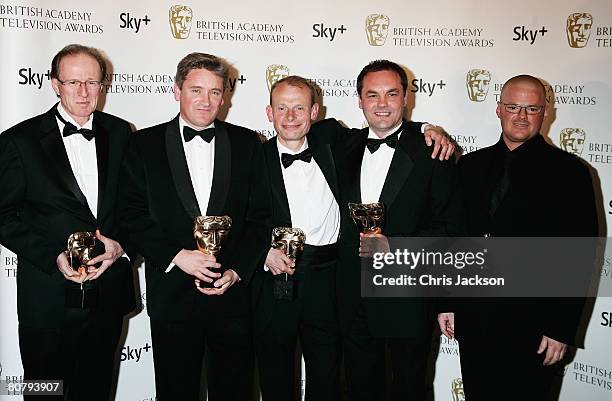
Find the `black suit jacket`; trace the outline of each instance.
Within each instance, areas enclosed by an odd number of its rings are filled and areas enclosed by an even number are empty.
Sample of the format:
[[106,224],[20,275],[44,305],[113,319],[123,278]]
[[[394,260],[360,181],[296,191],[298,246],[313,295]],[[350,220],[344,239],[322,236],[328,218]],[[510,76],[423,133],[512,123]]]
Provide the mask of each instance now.
[[[389,237],[456,235],[458,218],[454,213],[458,209],[451,204],[457,201],[455,194],[456,186],[455,164],[453,160],[443,161],[431,159],[431,150],[425,143],[420,123],[404,121],[404,128],[395,151],[387,174],[379,200],[385,204],[383,234]],[[361,304],[360,285],[359,230],[349,215],[348,202],[361,202],[360,173],[368,133],[366,129],[348,131],[339,140],[343,142],[337,146],[336,160],[341,191],[341,214],[342,218],[341,241],[337,280],[339,311],[343,330],[348,329]],[[364,298],[363,307],[370,331],[376,337],[398,337],[423,338],[431,335],[434,313],[434,303],[430,299],[402,298]]]
[[[502,139],[496,144],[468,154],[460,158],[459,174],[468,235],[473,236],[491,235],[501,237],[596,237],[598,232],[596,211],[592,182],[588,169],[577,157],[550,145],[539,134],[514,150],[514,155],[510,170],[510,187],[492,217],[489,213],[490,200],[502,173],[504,159],[508,150]],[[514,299],[467,300],[456,307],[456,334],[459,339],[476,336],[487,340],[499,342],[501,337],[512,339],[511,343],[528,344],[536,348],[543,335],[568,344],[573,344],[584,301],[580,298],[566,299]],[[490,336],[484,327],[505,327],[495,336]]]
[[[255,159],[260,157],[261,147],[256,133],[245,128],[215,120],[215,154],[213,178],[209,204],[199,210],[181,141],[177,116],[173,120],[135,133],[126,159],[121,193],[122,205],[122,222],[136,248],[145,258],[147,293],[147,309],[151,319],[166,320],[184,320],[191,316],[198,302],[203,303],[213,313],[220,313],[227,316],[247,314],[249,307],[249,296],[246,286],[250,280],[252,263],[245,263],[246,248],[255,242],[245,224],[245,217],[250,196]],[[186,274],[177,265],[167,274],[166,269],[180,249],[197,249],[193,235],[194,217],[199,215],[229,215],[232,219],[232,226],[228,237],[217,260],[224,266],[235,270],[242,280],[227,291],[224,295],[211,297],[198,292],[194,285],[194,277]]]
[[[263,328],[271,317],[275,301],[273,297],[273,275],[263,270],[267,254],[270,248],[272,229],[276,227],[293,227],[278,151],[276,136],[263,145],[263,155],[256,169],[258,173],[256,195],[249,212],[249,221],[255,226],[259,227],[257,252],[252,259],[256,264],[254,268],[256,272],[253,281],[252,289],[257,327]],[[308,145],[313,154],[313,158],[321,170],[331,191],[338,203],[339,200],[339,190],[335,165],[333,155],[335,148],[336,122],[331,120],[324,120],[314,125],[307,135]],[[310,288],[316,290],[317,281],[312,279]]]
[[[95,231],[98,227],[102,234],[119,242],[125,249],[129,248],[117,224],[116,204],[119,173],[131,131],[127,122],[106,113],[95,111],[93,117],[93,125],[95,132],[99,188],[97,218],[91,212],[73,174],[54,114],[55,106],[47,112],[20,123],[0,135],[0,181],[3,191],[0,201],[0,242],[18,255],[18,314],[20,323],[32,327],[59,327],[67,317],[65,305],[65,287],[70,284],[57,269],[56,257],[66,249],[68,235],[78,231]],[[126,313],[135,307],[134,286],[129,261],[121,257],[95,282],[100,292],[99,310],[111,313]]]

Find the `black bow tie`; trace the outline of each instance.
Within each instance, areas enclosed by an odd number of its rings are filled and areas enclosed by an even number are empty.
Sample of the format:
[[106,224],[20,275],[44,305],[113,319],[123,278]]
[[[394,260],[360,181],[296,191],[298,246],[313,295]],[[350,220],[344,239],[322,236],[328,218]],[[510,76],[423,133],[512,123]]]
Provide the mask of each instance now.
[[311,162],[312,156],[312,152],[309,147],[303,151],[297,154],[293,154],[281,153],[281,161],[284,167],[287,168],[292,165],[293,162],[297,160],[301,160],[307,163]]
[[75,125],[67,121],[61,116],[57,110],[55,114],[58,119],[64,124],[63,132],[62,133],[63,137],[67,137],[74,134],[81,134],[86,140],[91,141],[95,136],[95,132],[91,129],[82,128],[78,130]]
[[392,148],[396,148],[398,141],[398,136],[402,129],[401,126],[397,131],[390,135],[384,138],[380,139],[372,138],[368,138],[366,145],[371,154],[377,151],[383,143]]
[[215,133],[214,127],[208,128],[198,131],[186,125],[183,128],[183,135],[186,142],[190,141],[197,136],[199,136],[208,143],[210,143],[214,137]]

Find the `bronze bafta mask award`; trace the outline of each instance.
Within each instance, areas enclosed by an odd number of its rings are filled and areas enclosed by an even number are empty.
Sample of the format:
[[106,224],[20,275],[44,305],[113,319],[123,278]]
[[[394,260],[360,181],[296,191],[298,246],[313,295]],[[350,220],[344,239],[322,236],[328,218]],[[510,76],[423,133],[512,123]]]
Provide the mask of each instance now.
[[[194,221],[194,236],[198,250],[207,255],[211,255],[217,257],[221,251],[222,244],[229,234],[232,223],[232,219],[228,216],[197,216]],[[212,283],[201,282],[199,286],[203,287],[212,288],[214,282]]]
[[[272,232],[271,248],[282,250],[284,254],[294,261],[296,261],[304,250],[305,242],[305,234],[300,228],[282,227],[275,227]],[[291,301],[295,299],[296,291],[295,287],[296,281],[289,278],[286,273],[280,277],[275,279],[273,286],[274,298],[278,300],[286,300]]]
[[350,203],[349,201],[348,205],[351,216],[359,228],[361,233],[368,234],[382,234],[382,227],[384,220],[384,204],[381,202],[365,204],[363,203]]
[[71,268],[77,271],[81,274],[87,270],[87,262],[94,258],[95,240],[95,234],[91,232],[75,232],[69,236],[67,243],[67,254]]

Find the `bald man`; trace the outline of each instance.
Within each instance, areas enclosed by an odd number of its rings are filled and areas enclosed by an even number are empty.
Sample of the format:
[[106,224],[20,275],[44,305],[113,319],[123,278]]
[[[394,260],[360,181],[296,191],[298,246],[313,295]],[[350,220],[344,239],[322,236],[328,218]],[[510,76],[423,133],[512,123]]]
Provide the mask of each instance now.
[[[526,237],[597,237],[597,223],[592,182],[588,170],[577,157],[552,146],[545,141],[540,132],[543,121],[547,117],[545,88],[537,78],[520,74],[504,83],[496,111],[501,123],[502,133],[498,143],[461,157],[459,164],[460,179],[467,219],[466,225],[469,236]],[[584,301],[579,298],[553,299],[549,298],[529,299],[475,298],[451,307],[455,313],[440,314],[438,318],[442,332],[449,337],[456,336],[459,341],[462,373],[466,398],[471,401],[516,399],[516,392],[502,390],[511,382],[530,393],[522,396],[532,401],[548,400],[556,364],[563,358],[568,345],[575,345],[576,332]]]

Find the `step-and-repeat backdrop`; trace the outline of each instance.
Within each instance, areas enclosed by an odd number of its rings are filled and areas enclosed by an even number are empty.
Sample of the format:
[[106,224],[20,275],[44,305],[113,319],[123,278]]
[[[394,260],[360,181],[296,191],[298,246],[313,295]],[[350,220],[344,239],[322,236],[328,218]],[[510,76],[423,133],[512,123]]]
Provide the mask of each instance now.
[[[180,4],[166,1],[108,0],[103,2],[24,0],[0,0],[0,131],[48,109],[56,100],[50,85],[49,73],[52,56],[67,43],[81,43],[103,49],[110,63],[101,109],[129,120],[137,130],[172,118],[179,111],[172,92],[176,63],[187,53],[197,51],[218,54],[234,66],[222,118],[251,128],[270,138],[276,133],[264,114],[271,82],[290,73],[309,77],[318,87],[323,109],[320,117],[337,117],[349,126],[362,127],[365,120],[357,104],[356,75],[369,60],[386,58],[404,65],[409,73],[410,104],[406,115],[413,120],[433,122],[444,127],[467,153],[496,142],[501,132],[495,110],[502,83],[514,74],[529,73],[545,80],[553,113],[543,133],[552,143],[580,156],[596,170],[602,190],[601,219],[612,223],[612,74],[612,3],[608,0],[509,1],[443,0],[426,2],[345,0],[333,2],[316,0],[300,3],[280,3],[257,0],[233,0],[223,3],[182,0]],[[565,369],[561,400],[612,401],[612,299],[601,297],[595,303],[586,334],[585,346]],[[128,320],[128,334],[122,350],[117,401],[155,400],[151,346],[142,266],[138,268],[140,312]],[[17,378],[22,374],[17,337],[16,292],[17,259],[8,249],[0,248],[0,379]],[[436,401],[463,400],[458,343],[441,338],[434,382]],[[520,373],[499,392],[515,391],[518,398],[529,398],[520,386]],[[606,255],[602,279],[612,281],[611,250]]]

